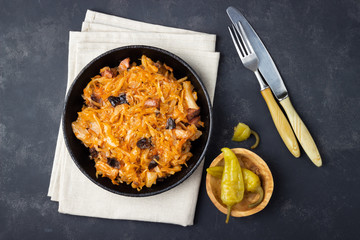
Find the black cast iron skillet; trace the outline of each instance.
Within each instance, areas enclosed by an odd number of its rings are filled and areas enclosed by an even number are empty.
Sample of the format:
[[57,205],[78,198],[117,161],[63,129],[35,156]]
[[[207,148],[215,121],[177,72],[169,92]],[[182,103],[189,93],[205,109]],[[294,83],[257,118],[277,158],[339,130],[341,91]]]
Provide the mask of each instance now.
[[[90,62],[79,74],[74,81],[68,92],[65,102],[65,106],[62,120],[64,137],[67,148],[72,158],[83,174],[87,176],[90,180],[99,186],[111,192],[122,195],[134,197],[143,197],[158,194],[166,191],[180,184],[192,174],[199,165],[205,154],[212,130],[212,111],[209,97],[203,84],[198,76],[187,63],[175,55],[165,50],[149,46],[134,45],[117,48],[109,51],[99,56]],[[113,67],[118,66],[121,60],[130,56],[131,62],[137,62],[140,66],[140,59],[143,54],[155,61],[159,61],[173,68],[175,77],[178,79],[187,76],[192,83],[198,96],[197,104],[201,107],[201,120],[205,123],[205,127],[200,129],[203,133],[201,137],[192,143],[191,151],[194,156],[188,160],[187,167],[183,166],[182,170],[167,178],[161,182],[157,181],[157,183],[150,188],[144,187],[140,192],[125,183],[118,185],[113,185],[111,181],[107,178],[99,176],[97,179],[95,173],[94,161],[89,158],[89,149],[84,146],[75,136],[71,127],[71,123],[76,120],[78,115],[84,103],[82,96],[84,89],[92,77],[99,74],[100,69],[106,66]]]

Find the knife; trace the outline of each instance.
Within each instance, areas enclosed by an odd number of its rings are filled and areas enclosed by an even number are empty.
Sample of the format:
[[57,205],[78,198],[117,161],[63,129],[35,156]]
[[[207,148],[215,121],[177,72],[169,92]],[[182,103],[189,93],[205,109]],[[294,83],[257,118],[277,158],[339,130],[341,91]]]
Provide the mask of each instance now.
[[235,47],[242,62],[245,67],[250,70],[253,71],[259,83],[260,87],[260,91],[267,105],[275,126],[281,138],[288,149],[293,156],[297,158],[300,156],[300,149],[296,138],[292,128],[288,120],[281,109],[274,97],[269,87],[265,82],[258,69],[258,58],[255,52],[254,52],[245,32],[244,32],[240,22],[238,22],[237,26],[228,27],[229,31]]
[[228,7],[226,11],[234,26],[238,22],[240,22],[253,48],[259,59],[259,71],[265,79],[275,96],[283,107],[298,140],[307,155],[314,164],[319,167],[322,165],[321,157],[316,145],[309,131],[297,113],[292,104],[289,97],[288,92],[277,68],[266,48],[254,30],[243,15],[234,7]]

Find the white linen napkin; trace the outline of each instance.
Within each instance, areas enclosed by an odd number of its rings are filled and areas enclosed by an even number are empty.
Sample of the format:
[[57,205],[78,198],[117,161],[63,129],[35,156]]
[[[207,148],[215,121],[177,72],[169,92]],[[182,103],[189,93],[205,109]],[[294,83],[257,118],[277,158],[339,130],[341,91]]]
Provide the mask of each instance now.
[[[111,193],[94,184],[82,174],[72,160],[66,148],[63,137],[62,130],[60,126],[48,194],[52,201],[59,201],[59,212],[68,214],[115,219],[121,219],[158,222],[177,224],[184,226],[192,225],[194,217],[203,166],[203,162],[193,174],[184,182],[171,190],[154,196],[138,198],[126,197]],[[215,35],[201,33],[145,23],[108,15],[88,10],[82,28],[82,32],[70,32],[69,45],[68,80],[68,88],[76,76],[85,65],[97,56],[111,49],[122,46],[138,44],[159,47],[174,53],[187,62],[198,74],[205,85],[212,101],[214,94],[219,58],[219,53],[215,52]]]

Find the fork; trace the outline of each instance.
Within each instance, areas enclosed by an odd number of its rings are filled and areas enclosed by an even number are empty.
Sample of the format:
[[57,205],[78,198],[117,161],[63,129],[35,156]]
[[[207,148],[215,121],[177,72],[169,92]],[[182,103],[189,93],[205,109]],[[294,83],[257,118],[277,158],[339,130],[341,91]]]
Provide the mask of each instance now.
[[259,64],[259,60],[249,41],[247,36],[240,22],[236,23],[238,24],[228,27],[231,37],[234,43],[235,47],[242,62],[245,67],[250,70],[253,71],[259,83],[261,93],[267,105],[271,115],[274,123],[280,136],[288,149],[296,158],[300,156],[300,149],[297,141],[293,131],[287,119],[284,114],[275,100],[269,87],[262,78],[261,74],[258,69]]

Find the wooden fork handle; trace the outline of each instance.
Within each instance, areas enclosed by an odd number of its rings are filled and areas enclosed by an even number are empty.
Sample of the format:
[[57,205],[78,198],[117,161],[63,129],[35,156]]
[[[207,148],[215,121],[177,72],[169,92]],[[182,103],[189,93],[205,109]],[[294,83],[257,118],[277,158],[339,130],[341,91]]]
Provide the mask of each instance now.
[[267,105],[272,117],[274,123],[280,136],[288,149],[292,154],[294,156],[297,158],[300,156],[300,149],[293,131],[287,119],[284,114],[275,100],[271,91],[270,88],[265,88],[265,89],[261,91],[261,93]]
[[295,110],[289,98],[289,96],[281,101],[280,102],[286,113],[297,137],[302,147],[310,159],[316,166],[320,167],[322,164],[321,156],[320,155],[316,145],[310,133],[305,125]]

